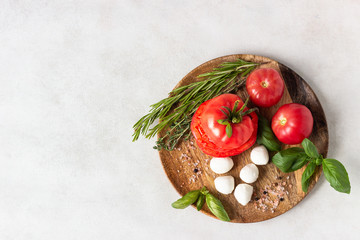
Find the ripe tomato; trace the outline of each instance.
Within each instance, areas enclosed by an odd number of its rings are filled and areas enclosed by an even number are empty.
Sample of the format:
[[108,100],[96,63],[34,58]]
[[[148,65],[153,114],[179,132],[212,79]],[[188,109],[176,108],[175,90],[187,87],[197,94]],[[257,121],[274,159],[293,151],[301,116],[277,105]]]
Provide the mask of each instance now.
[[242,109],[244,104],[239,96],[232,94],[224,94],[207,101],[200,105],[198,109],[193,116],[191,124],[191,130],[199,147],[205,153],[211,156],[218,157],[224,157],[236,155],[251,147],[256,141],[258,118],[256,114],[244,106]]
[[298,144],[302,142],[305,138],[309,137],[312,131],[313,125],[313,118],[311,113],[309,109],[305,106],[300,104],[294,103],[289,103],[291,104],[286,104],[280,107],[273,117],[271,126],[274,133],[278,139],[282,142],[286,144]]
[[256,105],[262,107],[269,107],[274,105],[279,102],[283,94],[284,90],[284,82],[282,78],[279,73],[275,70],[270,68],[264,68],[258,69],[253,71],[248,77],[246,81],[246,88],[252,102]]

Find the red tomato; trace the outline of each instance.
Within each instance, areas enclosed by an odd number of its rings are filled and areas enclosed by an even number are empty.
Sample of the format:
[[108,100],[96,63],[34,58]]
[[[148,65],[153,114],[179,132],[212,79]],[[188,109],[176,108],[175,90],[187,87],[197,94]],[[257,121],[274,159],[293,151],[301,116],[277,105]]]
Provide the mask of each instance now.
[[258,69],[253,71],[248,77],[246,81],[246,88],[252,102],[256,105],[262,107],[269,107],[274,105],[279,102],[283,94],[284,90],[284,82],[282,78],[279,73],[275,70],[270,68],[264,68]]
[[[256,142],[257,126],[258,116],[253,112],[247,115],[241,116],[241,122],[235,123],[239,116],[235,114],[229,114],[232,116],[228,116],[225,114],[230,112],[223,107],[228,107],[229,109],[234,110],[235,101],[238,101],[238,105],[236,109],[237,113],[240,114],[239,110],[244,104],[239,96],[232,94],[224,94],[207,101],[200,105],[198,109],[193,116],[191,124],[191,130],[199,147],[205,153],[211,156],[218,157],[224,157],[236,155],[251,147]],[[229,137],[226,130],[227,126],[226,124],[220,124],[217,120],[227,120],[232,130],[231,136]],[[243,113],[249,109],[245,107],[241,113]]]
[[312,131],[313,125],[313,118],[311,113],[309,109],[303,105],[295,103],[289,103],[291,104],[286,104],[280,107],[273,117],[271,126],[274,133],[278,139],[282,142],[286,144],[298,144],[302,142],[305,138],[309,137]]

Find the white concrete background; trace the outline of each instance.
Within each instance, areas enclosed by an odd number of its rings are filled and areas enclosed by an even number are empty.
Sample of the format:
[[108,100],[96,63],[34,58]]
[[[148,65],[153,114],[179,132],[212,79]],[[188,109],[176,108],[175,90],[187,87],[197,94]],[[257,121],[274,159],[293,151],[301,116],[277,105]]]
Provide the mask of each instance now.
[[[360,54],[360,2],[356,0],[282,1],[164,1],[96,0],[73,1],[20,0],[16,1],[0,1],[0,239],[37,239],[75,239],[299,239],[359,239],[359,224],[360,171],[359,150]],[[193,68],[210,59],[232,53],[249,53],[267,56],[281,61],[299,73],[312,87],[322,103],[328,119],[330,134],[329,156],[341,160],[349,171],[353,192],[349,195],[336,193],[322,177],[312,193],[300,204],[285,214],[269,221],[252,224],[230,224],[215,220],[191,209],[177,210],[171,208],[170,203],[179,197],[164,173],[156,151],[152,149],[155,140],[141,140],[131,143],[132,126],[138,118],[147,112],[148,106],[166,96],[179,80]]]

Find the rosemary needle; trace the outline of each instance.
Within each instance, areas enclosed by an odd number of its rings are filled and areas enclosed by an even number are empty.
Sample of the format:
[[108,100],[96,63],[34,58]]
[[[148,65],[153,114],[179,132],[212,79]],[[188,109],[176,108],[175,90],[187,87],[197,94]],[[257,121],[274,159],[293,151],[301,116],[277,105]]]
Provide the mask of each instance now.
[[[133,126],[134,131],[133,138],[134,142],[142,135],[149,139],[153,137],[158,133],[164,129],[168,129],[165,135],[157,140],[155,148],[159,150],[164,149],[169,150],[173,150],[177,143],[183,138],[188,139],[191,133],[190,128],[191,118],[201,103],[225,93],[236,92],[239,87],[243,85],[248,74],[260,64],[239,59],[234,62],[224,62],[218,68],[214,68],[212,72],[202,74],[197,77],[205,80],[192,83],[188,85],[179,87],[170,92],[168,97],[150,106],[150,111],[137,122]],[[151,128],[150,128],[157,118],[161,121]]]

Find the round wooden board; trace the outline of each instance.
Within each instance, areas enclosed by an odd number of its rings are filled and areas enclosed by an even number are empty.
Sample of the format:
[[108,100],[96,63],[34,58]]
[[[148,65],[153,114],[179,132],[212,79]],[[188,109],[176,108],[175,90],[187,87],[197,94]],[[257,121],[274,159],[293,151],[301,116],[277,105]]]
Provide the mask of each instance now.
[[[190,140],[180,142],[175,150],[171,151],[161,150],[159,153],[165,171],[170,181],[178,192],[183,195],[192,190],[199,189],[204,186],[222,202],[232,222],[241,223],[246,223],[263,221],[280,215],[289,210],[297,204],[307,195],[302,191],[301,184],[301,177],[305,167],[293,173],[283,173],[277,169],[275,165],[270,162],[264,166],[258,166],[259,170],[259,178],[255,183],[251,184],[254,188],[254,194],[251,200],[245,207],[238,203],[233,194],[225,195],[217,192],[214,186],[214,179],[220,175],[216,174],[210,169],[209,164],[211,157],[203,153],[197,146],[194,139],[190,137]],[[284,94],[279,103],[272,107],[268,108],[261,108],[259,112],[269,120],[270,120],[279,107],[286,103],[294,102],[302,104],[308,107],[312,113],[314,118],[314,124],[313,131],[309,139],[317,146],[319,153],[326,157],[328,149],[328,130],[325,115],[321,105],[315,94],[308,84],[298,75],[288,67],[271,59],[260,56],[239,54],[221,57],[211,60],[197,67],[184,77],[175,87],[183,86],[199,80],[197,76],[203,73],[210,72],[213,68],[218,67],[221,63],[234,61],[239,58],[248,61],[260,63],[266,63],[259,66],[259,68],[274,68],[280,72],[285,82],[285,89]],[[250,157],[250,153],[253,147],[237,156],[233,156],[234,166],[228,173],[222,175],[232,175],[235,179],[235,186],[242,183],[239,176],[240,171],[246,164],[251,163]],[[309,188],[309,192],[311,191],[321,175],[322,169],[317,168]],[[245,86],[236,93],[244,100],[247,96]],[[260,199],[263,197],[265,186],[269,189],[264,193],[269,196],[270,202],[266,202]],[[214,217],[205,204],[201,212]],[[284,196],[277,196],[279,191],[283,188]],[[298,145],[282,145],[283,148],[293,147]],[[161,137],[163,133],[160,133],[158,137]]]

